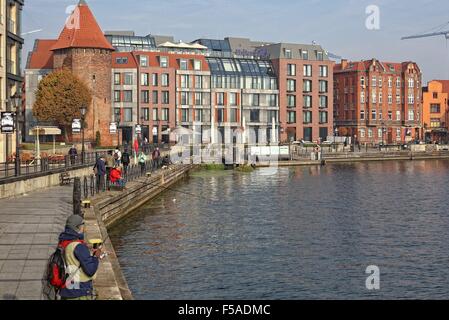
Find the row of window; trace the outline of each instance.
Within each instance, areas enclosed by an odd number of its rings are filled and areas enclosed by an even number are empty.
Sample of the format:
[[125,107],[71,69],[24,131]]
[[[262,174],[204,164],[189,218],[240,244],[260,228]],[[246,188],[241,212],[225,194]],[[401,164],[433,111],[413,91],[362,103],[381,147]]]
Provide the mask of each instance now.
[[[126,85],[134,85],[134,74],[129,72],[126,72],[122,74],[120,73],[114,73],[114,85],[122,85],[121,81],[123,76],[123,84]],[[150,74],[146,73],[141,73],[141,77],[140,81],[142,86],[149,86],[150,82]],[[160,76],[161,82],[161,86],[164,87],[168,87],[169,85],[169,74],[161,74]],[[159,75],[155,73],[154,72],[151,76],[151,84],[156,87],[159,86]]]
[[[300,56],[302,60],[309,60],[309,51],[305,49],[299,49],[299,56]],[[285,58],[290,59],[294,58],[293,57],[292,50],[290,49],[284,48],[284,54]],[[315,52],[317,60],[323,61],[324,59],[324,53],[321,51],[315,50]]]
[[[313,122],[312,113],[311,111],[303,111],[303,123],[305,124],[309,124]],[[287,123],[290,124],[296,123],[296,111],[291,111],[287,112]],[[324,111],[320,111],[319,114],[319,123],[322,124],[328,123],[328,112]]]
[[[288,79],[287,82],[287,91],[290,92],[296,92],[297,90],[297,84],[296,80],[292,79]],[[319,93],[327,93],[328,91],[328,81],[323,80],[319,80]],[[303,92],[312,92],[312,80],[303,80]]]
[[[125,90],[121,91],[119,90],[115,90],[114,93],[114,102],[118,103],[123,102],[128,103],[132,103],[133,101],[133,91],[131,90]],[[150,103],[150,92],[146,90],[142,91],[141,92],[141,102],[144,103]],[[164,104],[170,104],[169,91],[162,91],[161,94],[161,103]],[[159,102],[159,92],[157,91],[153,91],[152,94],[152,100],[153,104],[158,104]]]
[[[378,103],[381,104],[383,103],[383,93],[381,92],[378,93],[374,91],[371,94],[371,102],[374,104]],[[414,104],[415,102],[415,97],[414,93],[410,92],[408,95],[408,104]],[[360,94],[360,100],[361,104],[367,103],[365,93],[363,90]],[[393,104],[393,96],[392,94],[388,94],[388,99],[387,97],[388,104]],[[396,104],[401,104],[401,96],[400,94],[396,94]],[[345,101],[343,102],[347,103],[348,98],[346,94],[345,96]],[[419,100],[419,96],[418,95],[417,100]]]
[[252,76],[254,77],[246,76],[229,76],[213,75],[211,79],[212,81],[212,88],[227,89],[239,89],[278,90],[278,87],[276,78],[264,77],[260,77]]
[[[296,70],[297,66],[296,64],[288,64],[287,67],[287,75],[290,76],[294,76],[298,75]],[[303,76],[306,77],[312,77],[312,65],[303,65]],[[319,76],[322,77],[328,77],[328,66],[323,65],[319,65]]]
[[[358,130],[361,138],[366,138],[366,131],[368,131],[368,138],[374,138],[374,131],[372,128],[368,128],[368,130],[364,129],[366,128],[362,128]],[[380,128],[378,129],[377,130],[377,138],[383,140],[384,140],[388,137],[386,137],[387,133],[385,129]],[[397,140],[401,140],[401,128],[397,128],[396,131],[396,138]]]
[[[202,71],[202,63],[200,60],[192,59],[178,59],[180,70],[188,70],[192,69],[198,71]],[[158,56],[156,58],[160,67],[163,68],[169,68],[169,58],[166,56]],[[150,57],[142,54],[139,58],[141,67],[149,67],[150,61]],[[124,64],[128,63],[128,57],[117,57],[116,60],[117,64]]]
[[[371,120],[382,120],[383,116],[382,112],[377,113],[377,110],[372,110],[371,113]],[[415,120],[415,113],[413,110],[409,110],[408,113],[408,121],[413,121]],[[365,113],[365,110],[361,110],[360,113],[360,120],[369,120],[365,117],[369,116]],[[401,111],[396,111],[396,121],[401,121],[402,119],[401,115]],[[387,118],[386,120],[393,120],[393,113],[392,111],[388,111]],[[419,113],[416,113],[417,117],[416,118],[419,119]]]
[[[371,86],[374,87],[382,87],[383,85],[383,77],[372,76],[371,81]],[[420,89],[420,85],[419,81],[415,81],[415,79],[411,78],[407,79],[408,84],[408,88],[414,88],[416,82],[416,87]],[[402,81],[400,77],[396,77],[396,88],[400,88],[402,84]],[[360,79],[360,83],[362,87],[366,87],[367,85],[365,77],[361,77]],[[388,87],[391,88],[393,87],[393,79],[392,77],[388,77]],[[349,81],[345,78],[345,87]]]
[[[153,120],[154,121],[169,121],[169,110],[168,108],[164,108],[160,109],[154,108],[152,110],[152,116],[150,119],[150,108],[142,108],[142,120],[147,121]],[[115,110],[114,114],[122,114],[123,118],[119,120],[126,122],[133,122],[133,108],[115,108]],[[115,119],[116,121],[120,119]]]
[[[290,108],[296,108],[297,106],[297,99],[296,95],[287,95],[287,107]],[[311,108],[312,106],[312,96],[308,95],[304,95],[303,98],[303,107],[306,108]],[[327,108],[328,106],[328,96],[319,96],[319,108]]]

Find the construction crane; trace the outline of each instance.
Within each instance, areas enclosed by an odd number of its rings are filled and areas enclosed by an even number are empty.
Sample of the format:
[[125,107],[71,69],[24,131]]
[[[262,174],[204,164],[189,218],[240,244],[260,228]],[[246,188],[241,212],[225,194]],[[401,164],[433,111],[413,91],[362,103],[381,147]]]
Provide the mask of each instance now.
[[449,22],[447,22],[430,30],[421,34],[414,35],[410,36],[402,37],[401,40],[405,40],[423,38],[438,36],[445,36],[446,40],[449,40],[449,29],[443,30],[445,28],[449,26]]

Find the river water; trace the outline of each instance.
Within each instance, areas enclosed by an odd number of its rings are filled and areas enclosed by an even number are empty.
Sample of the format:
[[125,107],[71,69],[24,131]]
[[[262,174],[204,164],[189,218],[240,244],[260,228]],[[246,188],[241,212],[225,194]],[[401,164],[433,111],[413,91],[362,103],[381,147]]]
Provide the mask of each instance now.
[[[449,215],[448,204],[449,161],[418,161],[413,162],[378,162],[328,165],[324,167],[268,168],[249,173],[225,172],[199,172],[172,187],[177,191],[167,191],[109,230],[126,279],[136,299],[391,299],[449,299]],[[366,267],[374,265],[380,269],[380,290],[371,291],[366,289]]]

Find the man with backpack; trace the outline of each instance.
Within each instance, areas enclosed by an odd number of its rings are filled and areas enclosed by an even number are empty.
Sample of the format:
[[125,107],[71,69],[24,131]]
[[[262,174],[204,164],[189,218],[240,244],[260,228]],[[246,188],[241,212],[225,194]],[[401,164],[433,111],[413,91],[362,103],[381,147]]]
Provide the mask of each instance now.
[[84,240],[84,221],[82,217],[78,215],[72,215],[67,220],[65,230],[59,237],[59,243],[56,251],[50,259],[48,279],[50,283],[56,290],[62,300],[94,300],[93,285],[93,281],[97,272],[102,254],[101,249],[94,249],[92,256],[87,245]]

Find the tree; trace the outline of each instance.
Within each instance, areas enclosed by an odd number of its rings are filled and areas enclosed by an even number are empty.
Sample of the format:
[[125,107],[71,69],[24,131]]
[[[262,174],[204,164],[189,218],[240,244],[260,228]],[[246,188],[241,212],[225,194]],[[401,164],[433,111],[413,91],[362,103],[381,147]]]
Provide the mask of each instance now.
[[82,105],[89,106],[92,99],[92,95],[88,87],[77,77],[70,71],[66,69],[62,69],[53,72],[43,78],[39,84],[36,94],[36,100],[33,106],[33,115],[40,121],[52,121],[64,128],[66,142],[68,142],[68,132],[74,119],[81,119],[80,108]]

